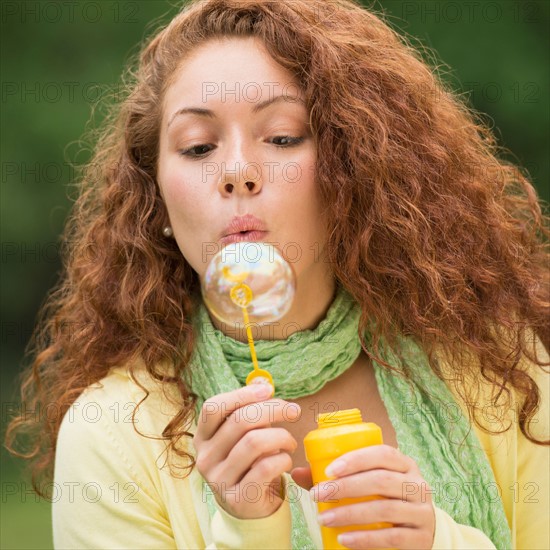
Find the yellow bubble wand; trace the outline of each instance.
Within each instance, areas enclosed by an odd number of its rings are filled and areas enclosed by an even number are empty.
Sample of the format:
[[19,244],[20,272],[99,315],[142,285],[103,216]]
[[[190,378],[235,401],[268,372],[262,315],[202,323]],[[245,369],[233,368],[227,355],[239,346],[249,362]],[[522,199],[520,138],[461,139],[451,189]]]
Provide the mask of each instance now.
[[230,289],[230,297],[233,303],[242,309],[243,316],[254,370],[250,372],[246,379],[246,385],[257,383],[268,382],[274,387],[274,383],[271,375],[268,371],[259,368],[247,309],[253,298],[252,288],[243,281],[248,277],[249,272],[244,272],[236,275],[231,272],[228,266],[224,266],[222,271],[224,277],[228,280],[237,284]]

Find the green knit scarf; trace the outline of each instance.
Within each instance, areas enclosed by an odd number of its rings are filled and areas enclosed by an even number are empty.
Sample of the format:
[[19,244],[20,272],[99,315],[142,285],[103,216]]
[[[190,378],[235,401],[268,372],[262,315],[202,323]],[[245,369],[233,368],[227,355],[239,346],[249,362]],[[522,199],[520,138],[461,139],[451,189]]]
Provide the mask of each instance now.
[[[511,534],[499,493],[491,490],[496,484],[493,472],[478,439],[447,386],[433,372],[422,349],[410,338],[401,338],[401,348],[415,383],[409,383],[401,376],[373,362],[379,392],[395,431],[400,451],[414,459],[427,483],[434,492],[432,496],[435,505],[447,512],[457,523],[471,526],[484,532],[498,549],[511,549]],[[358,329],[360,307],[342,287],[338,285],[335,297],[325,317],[315,329],[296,332],[284,340],[257,340],[255,345],[259,367],[268,370],[273,376],[276,397],[289,400],[318,392],[326,383],[337,377],[353,364],[361,350]],[[199,397],[196,410],[198,416],[205,398],[242,387],[252,367],[249,345],[233,339],[214,327],[204,304],[200,302],[194,320],[197,337],[191,363],[191,376],[185,380]],[[289,498],[292,517],[292,549],[314,549],[313,543],[299,502]],[[383,346],[382,358],[401,372],[400,364],[391,350]],[[216,512],[217,504],[212,493],[207,491],[206,500],[210,517]],[[459,413],[450,421],[446,414],[432,414],[450,408]],[[369,335],[365,334],[365,342],[369,344]]]

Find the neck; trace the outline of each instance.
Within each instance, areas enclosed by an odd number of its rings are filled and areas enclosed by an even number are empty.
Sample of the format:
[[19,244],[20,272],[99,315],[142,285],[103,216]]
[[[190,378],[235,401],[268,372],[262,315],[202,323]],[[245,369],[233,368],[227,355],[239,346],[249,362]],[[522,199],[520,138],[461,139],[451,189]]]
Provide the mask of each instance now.
[[[315,329],[326,316],[328,310],[334,299],[336,288],[334,279],[330,277],[321,277],[315,281],[298,281],[296,293],[291,307],[285,316],[277,321],[260,325],[253,323],[251,329],[254,340],[285,340],[293,333],[309,329]],[[246,330],[244,324],[236,325],[224,323],[209,313],[213,326],[232,339],[245,343],[248,342]]]

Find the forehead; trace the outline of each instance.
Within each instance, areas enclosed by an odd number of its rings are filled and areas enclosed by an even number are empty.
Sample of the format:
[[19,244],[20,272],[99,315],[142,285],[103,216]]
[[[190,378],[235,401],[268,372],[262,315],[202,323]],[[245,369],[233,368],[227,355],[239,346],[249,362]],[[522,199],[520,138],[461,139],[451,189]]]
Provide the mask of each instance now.
[[259,102],[282,93],[297,95],[301,95],[297,81],[289,71],[280,65],[270,56],[261,40],[255,37],[223,37],[211,39],[196,48],[180,64],[165,95],[165,104],[169,105],[187,99],[196,104],[220,101],[225,102],[238,101]]

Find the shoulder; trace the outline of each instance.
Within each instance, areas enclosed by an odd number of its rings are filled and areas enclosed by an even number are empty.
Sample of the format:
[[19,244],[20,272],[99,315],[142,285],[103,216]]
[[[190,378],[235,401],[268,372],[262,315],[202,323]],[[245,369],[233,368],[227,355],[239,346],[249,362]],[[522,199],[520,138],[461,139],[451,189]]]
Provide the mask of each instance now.
[[[536,461],[538,457],[547,455],[549,447],[538,445],[527,439],[520,429],[521,407],[525,398],[509,382],[506,386],[509,392],[509,398],[505,391],[501,391],[500,385],[485,379],[480,373],[477,360],[471,355],[466,355],[464,360],[473,363],[465,380],[458,381],[448,362],[440,359],[439,363],[445,376],[445,381],[455,400],[470,423],[493,468],[497,481],[504,487],[508,487],[516,478],[518,469],[524,461]],[[548,366],[540,366],[529,359],[525,353],[519,357],[516,369],[527,373],[535,382],[539,392],[539,404],[528,426],[531,434],[539,440],[548,440],[550,436],[550,374]],[[542,342],[534,332],[530,330],[527,337],[527,349],[541,362],[549,364],[550,357]]]
[[[525,373],[535,382],[538,392],[539,398],[536,410],[529,423],[529,430],[535,438],[545,440],[550,439],[550,356],[538,335],[530,329],[526,331],[525,345],[527,353],[522,353],[519,357],[515,370]],[[520,440],[525,439],[519,428],[520,412],[525,400],[525,395],[518,392],[509,382],[506,387],[510,390],[510,404],[508,408],[508,418],[514,424]],[[500,389],[497,385],[482,379],[482,402],[485,407],[492,411],[496,395]],[[530,358],[533,357],[539,362],[545,363],[545,365],[539,365]]]
[[539,391],[539,405],[531,423],[532,431],[533,435],[539,439],[550,439],[550,354],[543,344],[541,339],[532,331],[530,333],[530,347],[534,350],[534,354],[538,360],[544,362],[545,366],[538,365],[529,360],[524,354],[521,359],[521,366],[531,377],[535,382]]
[[[168,398],[166,388],[141,373],[141,379],[145,389],[140,388],[127,368],[114,368],[102,379],[86,388],[74,401],[62,420],[55,450],[53,487],[57,495],[51,506],[55,548],[177,548],[192,548],[198,548],[201,533],[195,519],[189,478],[173,477],[172,463],[180,466],[180,457],[168,451],[169,441],[162,438],[162,432],[180,408]],[[183,437],[181,444],[191,451],[190,437]],[[188,465],[188,460],[181,459],[184,466]]]
[[[450,362],[447,356],[442,353],[437,354],[437,361],[445,381],[457,403],[465,410],[475,411],[478,419],[484,427],[491,431],[499,430],[506,427],[510,421],[518,421],[517,417],[524,397],[508,382],[506,386],[506,391],[501,391],[501,385],[482,376],[478,358],[461,347],[460,364]],[[539,391],[540,400],[538,408],[532,422],[533,433],[540,438],[548,438],[550,428],[548,418],[548,413],[550,406],[550,367],[534,363],[524,352],[519,357],[515,370],[527,373],[535,382]],[[528,330],[526,336],[526,346],[530,353],[543,363],[550,364],[550,356],[540,339],[533,330]],[[459,376],[456,369],[461,371]]]
[[168,443],[162,437],[163,431],[179,410],[180,403],[175,391],[166,385],[152,379],[141,365],[137,365],[132,376],[129,366],[112,368],[108,375],[85,389],[70,406],[61,422],[56,449],[56,455],[63,455],[67,449],[79,448],[88,453],[88,457],[101,454],[116,453],[125,461],[129,456],[134,463],[150,464],[151,459],[156,459],[165,449]]
[[[85,388],[72,404],[64,419],[69,419],[75,423],[98,424],[125,424],[129,422],[127,417],[132,414],[140,403],[139,409],[144,411],[151,428],[165,420],[169,420],[177,411],[177,407],[163,394],[166,390],[161,383],[153,380],[141,367],[137,367],[133,377],[129,366],[112,368],[105,377]],[[170,392],[171,397],[175,396],[174,392]]]

